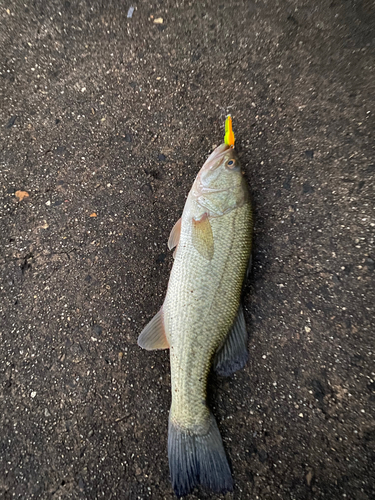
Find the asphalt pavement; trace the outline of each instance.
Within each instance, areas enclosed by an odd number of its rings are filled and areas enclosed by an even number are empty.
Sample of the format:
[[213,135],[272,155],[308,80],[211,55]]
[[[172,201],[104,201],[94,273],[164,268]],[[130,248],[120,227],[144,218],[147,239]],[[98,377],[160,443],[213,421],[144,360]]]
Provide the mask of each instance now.
[[[375,6],[372,0],[146,1],[10,0],[0,5],[0,498],[5,499],[172,499],[167,456],[167,424],[170,401],[169,352],[143,352],[136,344],[141,329],[161,307],[173,259],[166,245],[169,233],[180,214],[195,176],[212,149],[223,141],[225,115],[231,112],[240,157],[253,197],[255,217],[253,268],[244,290],[244,307],[248,326],[250,359],[247,367],[229,378],[210,377],[209,400],[219,426],[232,469],[235,488],[225,499],[282,500],[375,500],[375,347],[374,343],[375,265],[375,160],[374,156]],[[197,489],[189,499],[225,498]]]

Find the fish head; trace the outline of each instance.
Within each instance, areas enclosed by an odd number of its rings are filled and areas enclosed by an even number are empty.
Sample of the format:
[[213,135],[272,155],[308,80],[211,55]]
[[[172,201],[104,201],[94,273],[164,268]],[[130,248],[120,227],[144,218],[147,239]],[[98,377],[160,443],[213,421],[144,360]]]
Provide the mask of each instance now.
[[216,148],[204,164],[199,173],[193,186],[192,194],[195,199],[197,210],[212,217],[222,216],[234,209],[241,206],[248,201],[249,197],[248,189],[235,149],[224,143]]

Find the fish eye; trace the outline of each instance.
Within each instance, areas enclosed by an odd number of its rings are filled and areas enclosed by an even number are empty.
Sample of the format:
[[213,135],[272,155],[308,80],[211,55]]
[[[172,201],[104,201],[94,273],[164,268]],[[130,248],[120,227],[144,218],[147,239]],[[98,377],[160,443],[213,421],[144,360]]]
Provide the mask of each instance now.
[[231,159],[227,161],[226,166],[232,169],[233,168],[235,167],[235,163],[236,163],[234,159]]

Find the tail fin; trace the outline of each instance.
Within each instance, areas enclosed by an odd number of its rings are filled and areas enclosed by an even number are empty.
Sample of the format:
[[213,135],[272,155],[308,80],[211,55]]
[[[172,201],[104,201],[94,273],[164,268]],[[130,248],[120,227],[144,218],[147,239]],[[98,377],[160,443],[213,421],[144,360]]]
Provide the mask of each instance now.
[[200,484],[218,493],[232,491],[233,487],[232,477],[220,434],[215,418],[211,415],[208,430],[203,434],[198,434],[190,429],[184,429],[180,427],[169,418],[168,446],[169,464],[172,485],[177,496],[181,497],[191,492],[196,485]]

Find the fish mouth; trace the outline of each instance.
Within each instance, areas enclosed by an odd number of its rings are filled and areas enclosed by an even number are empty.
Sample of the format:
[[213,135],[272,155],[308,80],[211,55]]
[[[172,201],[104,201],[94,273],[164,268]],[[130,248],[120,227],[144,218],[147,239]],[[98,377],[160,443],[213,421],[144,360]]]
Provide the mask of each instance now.
[[[228,159],[236,156],[234,149],[235,148],[227,145],[228,144],[223,143],[214,150],[203,165],[202,169],[212,169],[219,165],[221,162],[223,156],[226,155],[228,156]],[[228,150],[230,150],[234,153],[228,155]]]

